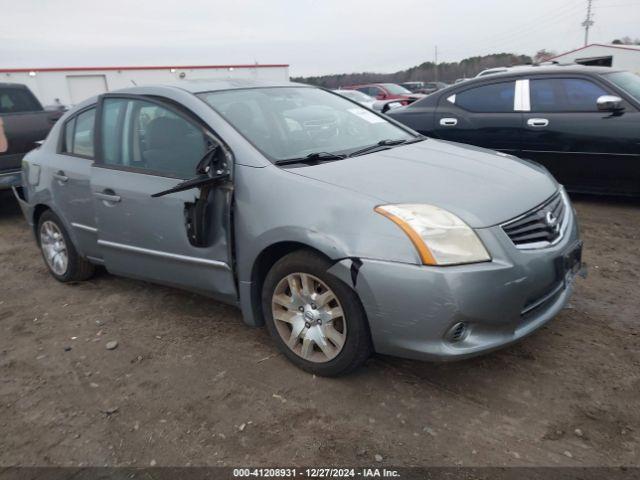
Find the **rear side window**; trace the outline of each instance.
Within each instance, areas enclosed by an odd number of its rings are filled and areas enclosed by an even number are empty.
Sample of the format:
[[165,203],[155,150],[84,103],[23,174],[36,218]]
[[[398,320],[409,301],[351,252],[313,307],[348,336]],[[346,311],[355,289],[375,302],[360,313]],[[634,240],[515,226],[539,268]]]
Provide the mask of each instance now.
[[464,109],[472,112],[485,113],[502,113],[514,111],[514,99],[515,81],[490,84],[466,90],[455,94],[455,104]]
[[530,81],[531,112],[582,112],[597,111],[597,101],[598,97],[609,94],[603,88],[591,81],[584,79],[566,79],[553,78],[549,79],[535,79]]
[[91,108],[73,117],[65,123],[63,135],[63,139],[62,152],[74,155],[90,158],[94,158],[95,149],[94,146],[95,120],[96,108]]
[[194,176],[197,164],[203,156],[208,146],[207,138],[202,128],[167,108],[154,102],[130,99],[108,98],[104,100],[102,117],[102,157],[106,165],[153,172],[163,176],[182,178],[190,178]]
[[35,97],[28,90],[19,88],[0,88],[0,114],[6,114],[28,112],[39,111],[42,109]]

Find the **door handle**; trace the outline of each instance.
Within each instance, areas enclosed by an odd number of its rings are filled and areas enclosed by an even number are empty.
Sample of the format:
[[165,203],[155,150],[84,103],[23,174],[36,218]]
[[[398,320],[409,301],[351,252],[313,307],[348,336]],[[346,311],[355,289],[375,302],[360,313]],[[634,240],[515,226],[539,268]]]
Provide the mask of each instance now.
[[439,122],[441,126],[456,126],[458,122],[458,121],[456,118],[441,118]]
[[59,170],[59,171],[53,174],[53,177],[61,182],[66,183],[69,179],[70,178],[66,176],[62,170]]
[[533,127],[544,127],[548,126],[549,122],[549,120],[548,119],[540,118],[531,118],[527,120],[527,125]]
[[95,192],[94,194],[97,198],[110,203],[118,203],[121,201],[121,197],[117,195],[116,195],[114,191],[110,189],[107,189],[102,192]]

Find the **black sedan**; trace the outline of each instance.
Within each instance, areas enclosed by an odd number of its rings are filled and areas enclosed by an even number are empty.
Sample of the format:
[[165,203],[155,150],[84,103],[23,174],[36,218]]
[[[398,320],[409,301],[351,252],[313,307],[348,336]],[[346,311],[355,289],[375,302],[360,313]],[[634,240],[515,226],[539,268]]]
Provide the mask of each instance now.
[[563,66],[556,65],[509,69],[505,72],[477,78],[440,90],[409,106],[392,111],[388,115],[427,136],[485,147],[539,162],[549,169],[569,191],[608,194],[640,195],[640,77],[632,73],[605,67]]

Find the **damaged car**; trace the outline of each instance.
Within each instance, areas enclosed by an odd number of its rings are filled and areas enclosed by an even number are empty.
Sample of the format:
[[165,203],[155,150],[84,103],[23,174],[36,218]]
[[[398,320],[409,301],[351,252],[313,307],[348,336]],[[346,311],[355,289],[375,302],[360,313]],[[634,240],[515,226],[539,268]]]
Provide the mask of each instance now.
[[247,325],[266,326],[283,355],[304,370],[326,376],[342,375],[362,365],[372,352],[424,360],[463,359],[509,345],[541,327],[563,308],[571,295],[574,277],[580,270],[582,245],[573,208],[563,188],[539,165],[481,148],[428,139],[405,126],[332,92],[301,84],[231,80],[182,82],[177,86],[138,87],[107,93],[78,105],[58,121],[43,144],[23,159],[23,184],[14,190],[52,276],[63,283],[85,280],[101,265],[113,274],[184,288],[238,306]]

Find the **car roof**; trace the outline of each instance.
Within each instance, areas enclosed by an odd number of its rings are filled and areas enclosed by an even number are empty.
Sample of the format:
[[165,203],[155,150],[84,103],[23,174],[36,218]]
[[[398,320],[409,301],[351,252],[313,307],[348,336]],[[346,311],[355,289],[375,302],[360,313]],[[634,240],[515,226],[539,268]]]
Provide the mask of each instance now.
[[[609,67],[593,66],[588,66],[576,64],[567,64],[563,65],[557,64],[547,64],[543,65],[519,65],[511,67],[504,67],[505,71],[497,71],[489,75],[484,75],[480,77],[475,77],[466,81],[474,81],[478,79],[485,79],[488,77],[495,78],[513,75],[549,74],[582,73],[610,73],[620,70]],[[494,69],[488,69],[483,72],[489,71]]]
[[172,87],[177,87],[192,93],[198,93],[212,91],[240,89],[255,88],[284,87],[313,87],[313,86],[294,82],[284,81],[244,79],[233,79],[217,80],[204,79],[200,80],[186,80],[166,85]]
[[387,85],[392,84],[394,84],[390,82],[386,82],[388,83],[371,83],[359,84],[342,87],[342,88],[349,89],[354,89],[363,87],[376,86],[378,87]]
[[24,84],[16,83],[0,82],[0,87],[3,88],[14,88],[27,89],[28,87]]
[[502,71],[477,77],[469,78],[438,91],[439,94],[445,94],[452,90],[456,90],[462,86],[469,86],[479,84],[483,84],[498,79],[519,78],[525,76],[559,74],[598,74],[618,72],[622,70],[609,67],[587,66],[575,64],[569,64],[565,65],[521,65],[507,68],[506,71]]
[[[144,84],[115,90],[108,93],[112,94],[165,95],[168,91],[181,92],[187,92],[193,95],[208,92],[240,89],[259,88],[282,87],[295,87],[318,88],[311,85],[285,81],[274,81],[243,79],[235,79],[217,80],[204,79],[200,80],[186,80],[156,84]],[[73,111],[77,111],[89,105],[96,103],[98,96],[96,95],[85,100],[74,106]]]

